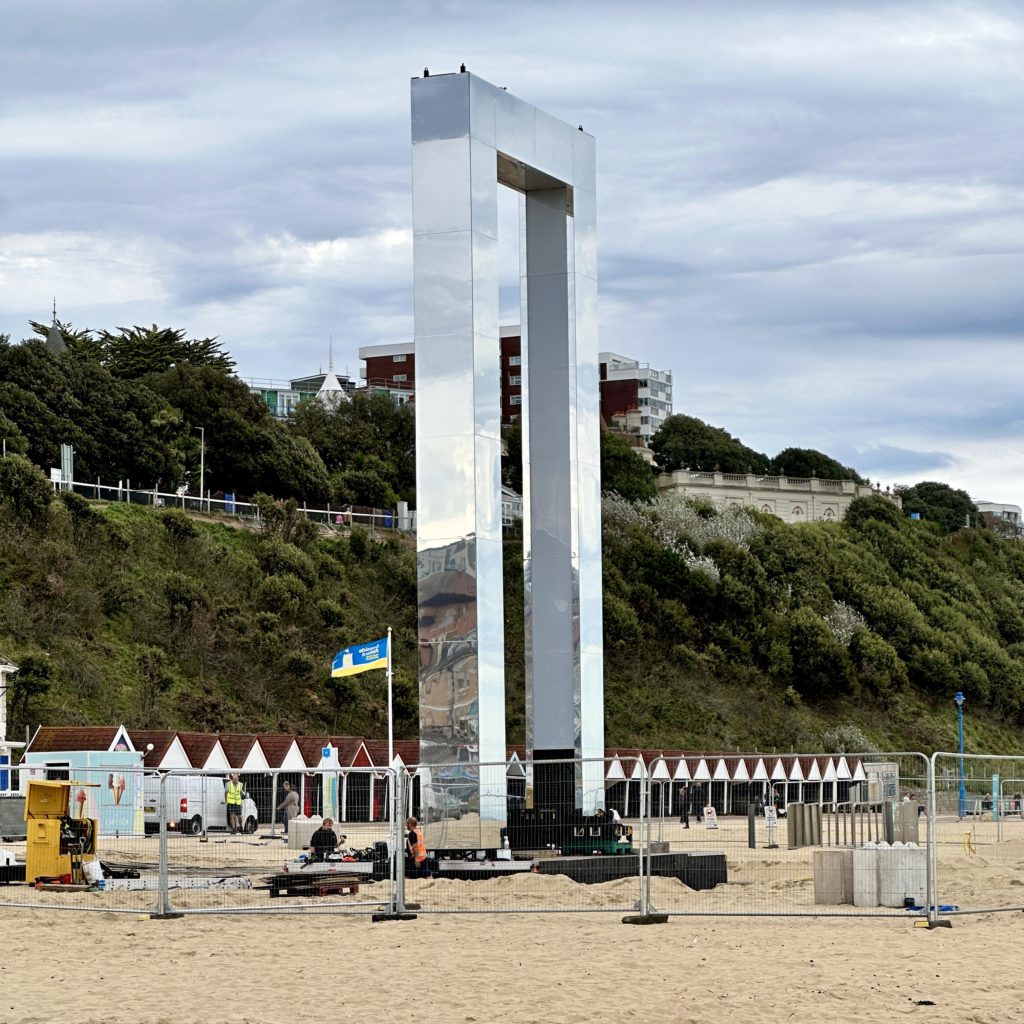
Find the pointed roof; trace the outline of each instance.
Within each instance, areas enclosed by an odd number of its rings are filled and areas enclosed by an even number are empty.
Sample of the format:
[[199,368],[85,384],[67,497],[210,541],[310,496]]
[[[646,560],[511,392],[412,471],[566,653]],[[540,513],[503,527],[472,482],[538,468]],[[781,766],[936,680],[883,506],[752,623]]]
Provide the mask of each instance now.
[[56,310],[54,309],[53,319],[47,335],[46,343],[46,348],[49,353],[55,356],[61,355],[67,351],[67,346],[57,322],[56,315]]
[[329,369],[320,388],[317,393],[316,400],[326,405],[331,406],[350,400],[349,396],[333,371]]
[[221,733],[218,738],[232,768],[241,769],[245,764],[249,754],[256,741],[255,735],[250,734]]
[[312,768],[316,767],[320,764],[323,748],[328,746],[331,740],[325,735],[313,735],[311,736],[296,736],[295,740],[306,766]]
[[178,731],[178,737],[193,767],[198,768],[204,768],[217,742],[217,738],[214,734],[186,731]]
[[[139,752],[144,752],[143,764],[148,768],[186,768],[195,767],[190,760],[176,732],[172,730],[133,730],[131,735],[133,744]],[[152,750],[145,750],[152,743]]]
[[258,734],[257,739],[270,768],[290,768],[292,764],[285,765],[285,761],[294,743],[294,737],[284,734]]

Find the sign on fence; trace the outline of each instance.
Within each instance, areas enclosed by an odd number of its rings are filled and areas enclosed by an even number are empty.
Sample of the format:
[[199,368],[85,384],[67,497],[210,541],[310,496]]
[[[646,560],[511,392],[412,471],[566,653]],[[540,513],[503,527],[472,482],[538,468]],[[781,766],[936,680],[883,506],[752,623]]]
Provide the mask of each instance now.
[[704,824],[706,829],[718,829],[717,815],[715,807],[712,805],[704,807]]

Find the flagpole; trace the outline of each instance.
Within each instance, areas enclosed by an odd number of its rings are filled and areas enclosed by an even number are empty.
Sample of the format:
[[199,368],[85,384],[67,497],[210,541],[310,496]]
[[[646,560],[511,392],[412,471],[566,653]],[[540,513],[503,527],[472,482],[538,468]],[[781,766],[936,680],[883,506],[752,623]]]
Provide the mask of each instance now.
[[393,742],[393,698],[392,675],[392,629],[389,625],[387,639],[387,670],[388,714],[388,765],[389,771],[393,766],[394,757]]

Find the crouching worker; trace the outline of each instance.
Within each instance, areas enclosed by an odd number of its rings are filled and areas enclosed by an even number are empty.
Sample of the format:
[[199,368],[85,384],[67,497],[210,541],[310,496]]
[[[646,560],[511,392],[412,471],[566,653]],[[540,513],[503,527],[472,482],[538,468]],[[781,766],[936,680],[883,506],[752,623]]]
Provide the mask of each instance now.
[[336,837],[333,827],[334,823],[332,818],[328,817],[323,820],[321,827],[312,833],[310,840],[310,860],[314,862],[326,860],[330,854],[337,852],[346,840],[346,836]]
[[427,864],[427,851],[423,831],[415,817],[409,817],[406,821],[407,830],[405,868],[406,877],[431,877]]

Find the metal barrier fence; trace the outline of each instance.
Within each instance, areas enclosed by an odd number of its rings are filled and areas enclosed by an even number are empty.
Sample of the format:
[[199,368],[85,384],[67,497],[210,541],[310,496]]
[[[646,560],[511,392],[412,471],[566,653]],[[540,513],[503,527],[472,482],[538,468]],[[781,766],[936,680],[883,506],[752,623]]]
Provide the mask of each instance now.
[[[231,494],[215,497],[209,493],[203,496],[161,492],[154,488],[132,488],[130,481],[115,486],[76,481],[67,483],[54,483],[55,490],[68,489],[86,498],[158,507],[174,508],[211,515],[223,516],[243,521],[260,522],[260,509],[252,502]],[[324,528],[337,531],[359,525],[371,530],[413,530],[415,526],[415,512],[408,511],[401,515],[397,511],[353,506],[310,508],[304,502],[298,510],[302,515]]]
[[[659,876],[655,858],[649,912],[677,915],[902,916],[927,913],[927,821],[920,821],[914,878],[905,863],[889,858],[890,849],[875,850],[886,804],[898,815],[905,794],[927,795],[929,767],[925,754],[907,752],[834,755],[689,756],[677,759],[671,783],[674,800],[652,819],[651,834],[667,843],[667,852],[704,856],[705,884],[695,887]],[[833,772],[818,770],[831,762]]]
[[[1024,909],[1024,757],[905,753],[677,757],[647,765],[635,756],[598,760],[422,765],[408,772],[357,768],[242,773],[244,795],[236,818],[228,815],[226,771],[145,771],[118,754],[94,755],[89,767],[54,764],[9,769],[15,791],[30,779],[50,782],[26,809],[16,792],[0,796],[0,906],[160,913],[358,913],[612,912],[677,915],[870,915],[939,917],[959,913]],[[334,818],[334,842],[320,826],[324,817]],[[419,828],[428,857],[416,859]],[[409,846],[406,817],[417,816]]]
[[[430,876],[406,859],[404,889],[405,902],[419,913],[466,912],[634,912],[646,905],[650,845],[649,782],[642,760],[636,757],[577,761],[550,760],[474,765],[463,763],[420,765],[415,783],[425,843],[430,853]],[[625,774],[621,781],[606,782],[612,763]]]
[[1024,909],[1024,815],[1024,756],[1003,756],[938,752],[931,758],[936,793],[931,811],[935,824],[935,840],[930,851],[937,881],[938,914],[972,913]]
[[[159,839],[146,833],[147,802],[158,782],[155,775],[114,756],[110,764],[97,767],[52,766],[46,769],[10,768],[12,791],[0,800],[0,906],[135,913],[155,911],[159,901]],[[66,783],[44,788],[31,806],[17,792],[28,779]],[[99,859],[109,871],[101,889],[92,884],[92,862]],[[35,888],[32,884],[38,878],[49,879],[45,888]]]

